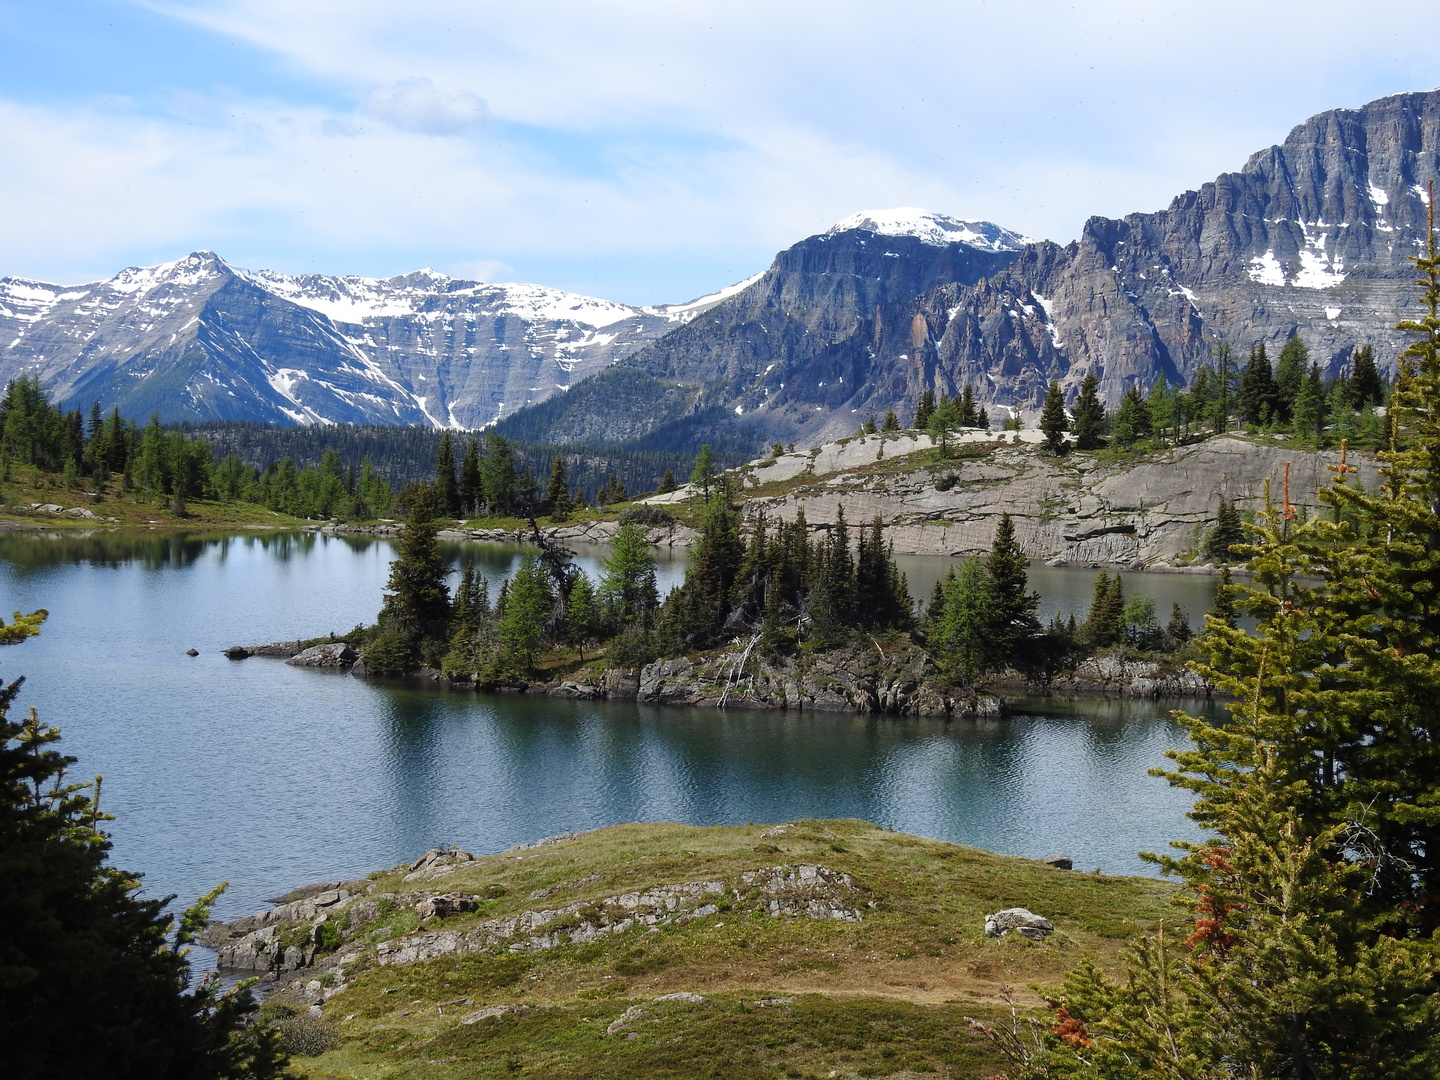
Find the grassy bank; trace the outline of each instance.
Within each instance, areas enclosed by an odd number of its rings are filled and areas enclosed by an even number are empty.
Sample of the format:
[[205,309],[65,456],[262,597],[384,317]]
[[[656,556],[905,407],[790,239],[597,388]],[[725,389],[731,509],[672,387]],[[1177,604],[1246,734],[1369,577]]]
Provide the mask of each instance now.
[[[393,894],[335,945],[339,954],[362,952],[346,969],[346,989],[326,1001],[323,1012],[337,1044],[321,1056],[297,1058],[299,1072],[314,1079],[518,1076],[566,1078],[988,1076],[1002,1067],[991,1046],[966,1020],[1008,1017],[1007,993],[1029,1008],[1040,1004],[1033,986],[1052,985],[1085,954],[1109,967],[1127,940],[1165,914],[1170,888],[1160,881],[1072,872],[845,820],[796,822],[782,828],[625,825],[477,860],[434,881],[402,881],[407,867],[376,875],[369,897]],[[501,917],[581,903],[580,921],[620,894],[697,880],[725,882],[727,892],[712,914],[536,951],[493,949],[379,967],[374,943],[441,929],[464,930]],[[740,876],[763,867],[812,863],[851,875],[860,896],[858,922],[769,914]],[[1052,920],[1057,931],[1044,942],[984,936],[985,914],[1020,905]],[[480,897],[478,912],[421,922],[410,898],[445,891]],[[477,1010],[510,1005],[504,1015],[475,1018]],[[704,1001],[654,999],[676,993],[699,995]],[[286,1011],[285,991],[273,998],[271,1011]]]

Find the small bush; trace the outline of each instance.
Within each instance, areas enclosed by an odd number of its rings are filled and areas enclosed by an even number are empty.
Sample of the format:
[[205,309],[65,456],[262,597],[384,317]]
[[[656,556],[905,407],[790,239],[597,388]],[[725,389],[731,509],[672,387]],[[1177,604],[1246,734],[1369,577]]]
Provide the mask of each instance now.
[[322,1017],[306,1015],[296,1015],[275,1020],[271,1025],[278,1034],[282,1048],[289,1054],[313,1057],[318,1056],[338,1046],[339,1040],[330,1023]]
[[955,486],[958,481],[957,475],[953,473],[949,473],[935,481],[935,486],[936,490],[943,492],[951,490]]

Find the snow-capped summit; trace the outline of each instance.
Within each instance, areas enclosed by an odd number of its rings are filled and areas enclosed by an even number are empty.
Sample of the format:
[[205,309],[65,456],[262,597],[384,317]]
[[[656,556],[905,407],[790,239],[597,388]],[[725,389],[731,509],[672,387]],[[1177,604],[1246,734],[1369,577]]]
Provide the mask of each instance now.
[[915,207],[898,207],[881,210],[863,210],[844,219],[827,231],[826,236],[856,230],[887,236],[913,236],[926,243],[939,246],[959,242],[984,250],[998,252],[1017,251],[1034,240],[1028,237],[985,221],[960,219]]

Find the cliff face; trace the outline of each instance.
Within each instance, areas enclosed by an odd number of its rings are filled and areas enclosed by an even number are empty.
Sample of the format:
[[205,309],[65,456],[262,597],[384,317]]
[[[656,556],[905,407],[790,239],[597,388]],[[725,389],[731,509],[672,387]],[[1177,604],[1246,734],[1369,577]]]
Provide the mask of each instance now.
[[[925,320],[927,338],[923,376],[943,389],[974,382],[998,402],[1035,408],[1049,377],[1073,389],[1089,370],[1098,374],[1104,396],[1114,403],[1130,385],[1150,386],[1162,374],[1171,383],[1188,383],[1219,340],[1229,340],[1241,359],[1255,341],[1276,349],[1298,332],[1324,370],[1338,372],[1356,345],[1369,343],[1389,367],[1405,342],[1393,325],[1416,310],[1411,257],[1424,251],[1428,185],[1440,172],[1440,91],[1392,96],[1357,109],[1324,112],[1294,129],[1283,144],[1254,154],[1243,169],[1177,197],[1164,212],[1088,221],[1079,240],[1066,247],[1037,244],[1005,271],[975,286],[947,285],[915,301],[911,308]],[[909,350],[909,339],[887,337],[881,352],[894,357]]]
[[983,405],[1023,411],[1037,409],[1050,379],[1059,380],[1072,398],[1087,372],[1097,373],[1103,397],[1113,406],[1131,385],[1188,384],[1221,340],[1230,342],[1239,363],[1257,341],[1276,351],[1296,332],[1329,375],[1341,370],[1355,346],[1371,343],[1383,368],[1391,369],[1405,341],[1392,327],[1417,311],[1411,256],[1424,251],[1428,185],[1440,172],[1440,91],[1392,96],[1357,109],[1326,111],[1294,129],[1283,144],[1254,154],[1243,168],[1179,196],[1162,212],[1090,220],[1072,244],[1032,243],[1002,256],[915,260],[890,237],[862,231],[811,238],[781,255],[763,281],[733,301],[619,363],[685,388],[684,406],[666,420],[707,407],[753,428],[758,439],[817,441],[851,434],[866,417],[893,407],[906,420],[924,389],[954,395],[971,383]]

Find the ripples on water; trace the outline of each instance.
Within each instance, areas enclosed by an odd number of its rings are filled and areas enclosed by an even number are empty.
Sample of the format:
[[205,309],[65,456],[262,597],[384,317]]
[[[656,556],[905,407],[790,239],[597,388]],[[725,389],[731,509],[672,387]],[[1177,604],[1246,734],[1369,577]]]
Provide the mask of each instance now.
[[[393,552],[389,542],[297,535],[235,538],[107,537],[56,539],[0,535],[0,610],[49,608],[52,614],[41,637],[0,653],[0,675],[28,677],[21,701],[64,729],[63,749],[80,758],[77,775],[103,772],[118,865],[146,871],[147,892],[191,898],[224,878],[233,882],[219,913],[233,917],[302,882],[359,875],[449,842],[485,854],[545,835],[637,820],[673,820],[700,824],[852,816],[903,830],[1025,856],[1068,852],[1082,869],[1151,873],[1135,854],[1189,834],[1188,797],[1145,775],[1184,735],[1154,702],[1026,702],[1007,720],[969,722],[682,709],[567,702],[372,682],[290,668],[274,660],[226,661],[219,651],[229,645],[340,631],[374,617]],[[497,585],[519,558],[515,549],[451,545],[452,559],[474,561]],[[1070,571],[1068,591],[1088,599],[1089,572]],[[949,560],[912,563],[910,573],[942,573]],[[684,571],[675,560],[661,567],[662,591]],[[580,559],[594,573],[599,551]]]

